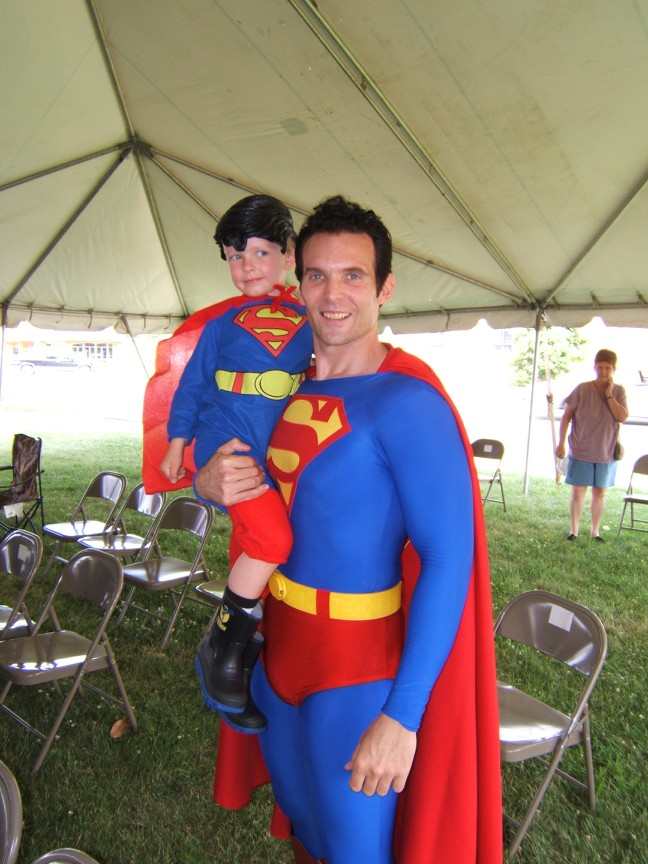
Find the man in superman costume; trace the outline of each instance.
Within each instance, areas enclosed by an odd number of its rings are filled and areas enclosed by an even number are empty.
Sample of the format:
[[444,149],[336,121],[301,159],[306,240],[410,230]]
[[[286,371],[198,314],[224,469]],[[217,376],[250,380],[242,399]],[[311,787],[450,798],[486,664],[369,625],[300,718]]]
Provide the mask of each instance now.
[[[298,862],[397,864],[498,864],[502,859],[499,751],[493,636],[486,545],[478,486],[462,424],[435,376],[420,360],[377,342],[378,308],[393,292],[390,236],[376,215],[338,197],[322,203],[304,225],[297,241],[297,271],[315,338],[316,373],[289,402],[270,442],[267,465],[289,508],[294,535],[293,553],[272,579],[264,619],[265,644],[263,662],[254,671],[252,695],[269,720],[267,730],[259,738],[280,811],[274,822],[275,833],[292,836]],[[218,804],[243,807],[253,787],[267,778],[257,744],[222,727],[214,793]],[[243,500],[259,481],[257,471],[246,457],[232,457],[237,442],[231,442],[207,464],[196,480],[197,491],[223,501]],[[240,479],[231,484],[222,479],[236,467]]]

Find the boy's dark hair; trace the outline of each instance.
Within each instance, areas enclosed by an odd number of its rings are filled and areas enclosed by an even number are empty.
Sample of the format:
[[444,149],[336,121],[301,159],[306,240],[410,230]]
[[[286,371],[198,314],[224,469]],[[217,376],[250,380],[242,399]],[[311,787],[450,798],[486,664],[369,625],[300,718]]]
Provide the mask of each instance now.
[[616,353],[610,350],[606,349],[600,349],[595,356],[594,364],[597,365],[599,362],[610,363],[615,369],[617,364],[617,357]]
[[217,224],[214,238],[220,249],[222,259],[226,260],[224,246],[232,246],[239,252],[244,250],[250,237],[258,237],[277,244],[283,253],[287,252],[289,241],[294,241],[296,236],[290,211],[285,204],[273,196],[256,194],[243,198],[230,207],[221,218]]
[[374,248],[376,285],[379,293],[392,269],[392,242],[390,232],[373,210],[364,209],[358,204],[338,195],[327,199],[316,206],[312,214],[308,216],[297,236],[295,252],[296,262],[296,275],[300,282],[303,276],[303,264],[302,255],[304,246],[308,239],[318,233],[338,234],[343,233],[366,234],[371,238]]

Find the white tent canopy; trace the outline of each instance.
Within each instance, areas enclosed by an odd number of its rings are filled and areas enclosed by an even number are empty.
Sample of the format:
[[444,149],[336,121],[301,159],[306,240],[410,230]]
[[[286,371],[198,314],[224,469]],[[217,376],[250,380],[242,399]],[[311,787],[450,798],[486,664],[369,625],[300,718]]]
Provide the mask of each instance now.
[[648,2],[644,0],[592,0],[588,2],[440,0],[161,0],[5,0],[0,34],[3,119],[0,140],[0,299],[5,324],[26,320],[49,327],[93,329],[117,323],[135,333],[172,329],[186,314],[231,294],[228,276],[211,237],[216,219],[233,201],[253,190],[272,193],[288,201],[298,222],[320,198],[339,192],[376,209],[393,233],[398,287],[382,318],[395,332],[468,328],[482,317],[494,326],[534,326],[539,313],[553,323],[579,325],[598,314],[611,324],[648,325],[648,113],[645,108],[648,73]]

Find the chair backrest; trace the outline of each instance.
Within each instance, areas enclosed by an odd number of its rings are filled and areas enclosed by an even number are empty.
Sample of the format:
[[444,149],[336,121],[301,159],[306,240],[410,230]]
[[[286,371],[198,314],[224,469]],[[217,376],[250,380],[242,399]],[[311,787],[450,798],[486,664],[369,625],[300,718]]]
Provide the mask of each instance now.
[[79,599],[87,601],[97,606],[109,617],[117,602],[123,586],[123,570],[121,562],[114,556],[104,551],[92,550],[81,550],[70,559],[63,569],[60,578],[60,589]]
[[192,498],[182,496],[173,499],[166,505],[159,518],[157,526],[158,531],[166,529],[187,531],[202,539],[206,537],[211,525],[213,517],[211,508],[207,505]]
[[108,471],[104,471],[95,476],[91,481],[82,496],[71,517],[72,522],[80,514],[85,518],[84,505],[88,499],[99,499],[112,504],[105,521],[110,524],[118,510],[120,500],[126,487],[126,478],[120,473]]
[[596,614],[580,604],[545,591],[530,591],[515,597],[499,615],[495,629],[495,634],[530,646],[590,678],[597,677],[603,665],[607,652],[607,636],[602,623]]
[[144,484],[140,483],[131,491],[126,502],[124,509],[129,509],[151,518],[156,518],[162,509],[166,501],[166,493],[162,492],[152,493],[145,493]]
[[42,540],[37,535],[23,529],[17,529],[6,535],[0,544],[0,572],[14,576],[21,581],[24,585],[30,583],[39,566],[42,554]]
[[504,445],[500,440],[483,438],[475,440],[471,445],[474,458],[495,459],[502,460],[504,453]]
[[4,763],[0,761],[0,864],[14,864],[18,855],[22,832],[22,802],[19,788],[12,772]]
[[213,521],[213,509],[205,504],[192,498],[182,496],[170,500],[165,506],[147,534],[142,547],[145,558],[150,558],[154,550],[158,549],[158,540],[160,532],[166,530],[184,531],[193,534],[199,541],[194,560],[194,566],[199,560]]
[[39,479],[40,475],[40,460],[42,443],[41,439],[19,433],[14,436],[12,451],[12,464],[14,493],[12,497],[15,503],[34,500],[40,497]]
[[648,475],[648,453],[638,458],[635,463],[633,467],[633,474],[637,474]]
[[32,863],[34,864],[100,864],[96,860],[80,850],[66,848],[52,851],[41,856]]

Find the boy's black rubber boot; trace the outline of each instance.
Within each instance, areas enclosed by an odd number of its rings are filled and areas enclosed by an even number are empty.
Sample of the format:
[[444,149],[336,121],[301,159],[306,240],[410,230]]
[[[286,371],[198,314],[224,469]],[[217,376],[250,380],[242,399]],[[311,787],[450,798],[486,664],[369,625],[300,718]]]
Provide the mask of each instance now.
[[222,602],[218,610],[216,621],[210,633],[201,642],[195,660],[195,666],[205,703],[211,710],[243,713],[248,699],[246,675],[244,671],[243,656],[247,645],[254,635],[261,617],[260,603],[251,610],[246,611],[233,604]]
[[245,734],[258,734],[266,729],[267,725],[265,716],[260,712],[255,703],[250,692],[250,685],[253,669],[264,643],[262,635],[257,631],[249,642],[245,649],[243,657],[243,665],[248,697],[244,710],[240,713],[227,712],[221,711],[221,719],[238,732]]

